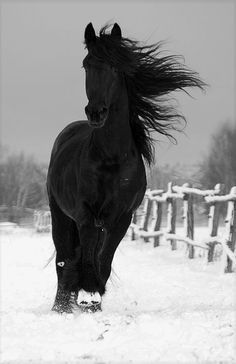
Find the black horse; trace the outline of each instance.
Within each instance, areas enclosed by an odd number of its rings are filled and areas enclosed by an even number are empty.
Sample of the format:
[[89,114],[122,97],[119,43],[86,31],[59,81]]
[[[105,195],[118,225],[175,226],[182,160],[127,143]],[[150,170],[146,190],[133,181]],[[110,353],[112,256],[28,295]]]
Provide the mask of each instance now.
[[176,56],[160,56],[160,43],[149,46],[141,46],[138,42],[122,37],[120,26],[116,22],[109,35],[105,26],[97,37],[91,23],[85,29],[85,42],[88,52],[83,62],[86,75],[86,93],[89,101],[85,109],[88,120],[72,122],[57,137],[52,152],[47,181],[48,194],[52,218],[52,233],[56,251],[56,267],[58,279],[58,287],[53,310],[60,312],[72,312],[76,306],[88,308],[94,311],[101,308],[101,297],[105,291],[105,286],[111,271],[111,266],[115,251],[130,225],[132,215],[143,199],[146,187],[145,161],[150,165],[153,160],[151,130],[169,136],[172,129],[176,130],[175,120],[184,119],[163,97],[172,91],[183,90],[187,87],[205,87],[198,75],[181,64]]

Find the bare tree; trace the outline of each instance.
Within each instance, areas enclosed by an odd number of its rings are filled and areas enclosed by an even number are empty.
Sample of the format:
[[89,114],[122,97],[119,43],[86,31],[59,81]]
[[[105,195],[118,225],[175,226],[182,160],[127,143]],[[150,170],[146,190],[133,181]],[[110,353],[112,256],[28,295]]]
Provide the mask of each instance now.
[[173,182],[174,184],[181,185],[186,182],[195,183],[192,179],[195,169],[195,167],[178,163],[172,166],[167,164],[160,166],[156,165],[151,169],[147,169],[147,175],[148,187],[152,189],[162,189],[166,190],[167,186],[169,182]]
[[41,206],[47,204],[46,189],[46,177],[47,169],[44,165],[36,163],[32,157],[26,157],[23,153],[17,154],[11,154],[5,153],[4,157],[1,158],[0,165],[1,182],[0,187],[0,204],[7,206],[15,206],[18,208],[29,207],[36,208]]
[[207,188],[211,188],[217,183],[221,183],[225,185],[226,192],[228,192],[233,185],[236,185],[236,123],[225,122],[221,128],[213,135],[208,153],[204,158],[199,167],[200,182],[203,186]]

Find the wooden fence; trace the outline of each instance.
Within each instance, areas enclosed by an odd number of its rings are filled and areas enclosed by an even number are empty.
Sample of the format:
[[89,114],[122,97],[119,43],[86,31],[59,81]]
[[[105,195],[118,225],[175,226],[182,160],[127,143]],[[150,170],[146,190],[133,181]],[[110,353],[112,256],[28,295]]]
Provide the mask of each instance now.
[[[220,244],[226,259],[225,268],[225,272],[233,272],[233,267],[236,263],[235,251],[236,235],[236,186],[232,187],[230,193],[226,195],[221,195],[221,185],[217,184],[213,190],[202,190],[192,187],[187,183],[182,186],[174,186],[169,182],[167,191],[159,190],[147,190],[143,204],[135,213],[131,225],[131,232],[133,241],[137,236],[143,238],[146,243],[152,238],[154,239],[154,247],[158,247],[160,243],[160,237],[163,236],[170,244],[172,250],[177,250],[177,241],[181,241],[187,244],[188,250],[188,258],[193,259],[195,255],[195,247],[207,250],[208,263],[214,261],[214,253],[216,245]],[[197,239],[194,235],[194,219],[193,196],[195,195],[200,196],[206,203],[209,207],[208,222],[208,233],[203,240]],[[182,217],[183,221],[184,235],[176,234],[177,199],[182,200],[183,212]],[[218,231],[220,214],[220,206],[223,202],[227,204],[227,211],[223,235],[218,235]],[[167,204],[167,225],[165,229],[161,227],[164,204]]]
[[50,211],[49,211],[38,210],[34,211],[34,226],[37,232],[47,232],[51,231],[51,216]]

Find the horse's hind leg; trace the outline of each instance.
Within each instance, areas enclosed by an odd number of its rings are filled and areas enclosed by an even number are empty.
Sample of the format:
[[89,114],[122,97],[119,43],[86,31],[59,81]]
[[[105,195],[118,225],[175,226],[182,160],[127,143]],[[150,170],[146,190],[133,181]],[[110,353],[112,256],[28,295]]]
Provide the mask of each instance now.
[[52,220],[52,234],[56,252],[56,268],[58,283],[57,291],[54,304],[52,310],[62,313],[64,312],[71,313],[76,304],[76,302],[79,286],[79,275],[80,251],[79,236],[75,222],[62,212],[53,197],[50,197],[50,205]]

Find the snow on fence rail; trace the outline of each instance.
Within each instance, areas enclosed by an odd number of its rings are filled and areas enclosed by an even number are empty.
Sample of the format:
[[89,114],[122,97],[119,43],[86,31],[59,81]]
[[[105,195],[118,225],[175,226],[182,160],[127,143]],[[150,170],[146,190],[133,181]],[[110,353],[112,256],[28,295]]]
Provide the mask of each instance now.
[[[208,251],[208,262],[213,262],[214,256],[215,246],[220,243],[226,256],[226,261],[225,272],[232,272],[233,268],[233,263],[236,264],[235,248],[236,238],[236,186],[232,187],[230,193],[226,195],[221,195],[221,185],[217,184],[213,190],[202,190],[192,187],[187,183],[182,186],[174,186],[169,182],[167,192],[160,190],[147,190],[145,196],[144,203],[142,209],[142,219],[137,219],[141,212],[140,207],[134,215],[131,223],[132,239],[134,240],[136,235],[143,238],[147,242],[150,238],[154,238],[154,247],[159,246],[159,242],[160,236],[164,236],[165,240],[170,241],[171,249],[176,251],[177,247],[176,241],[181,241],[187,244],[188,248],[188,255],[190,259],[194,258],[195,252],[195,246]],[[205,201],[209,206],[208,223],[208,236],[204,239],[198,240],[194,238],[194,224],[193,195],[202,196]],[[177,199],[183,200],[183,215],[184,235],[176,234]],[[227,202],[227,214],[225,220],[224,234],[222,236],[218,235],[218,231],[220,212],[220,203]],[[167,202],[167,225],[166,229],[161,229],[163,204]]]

